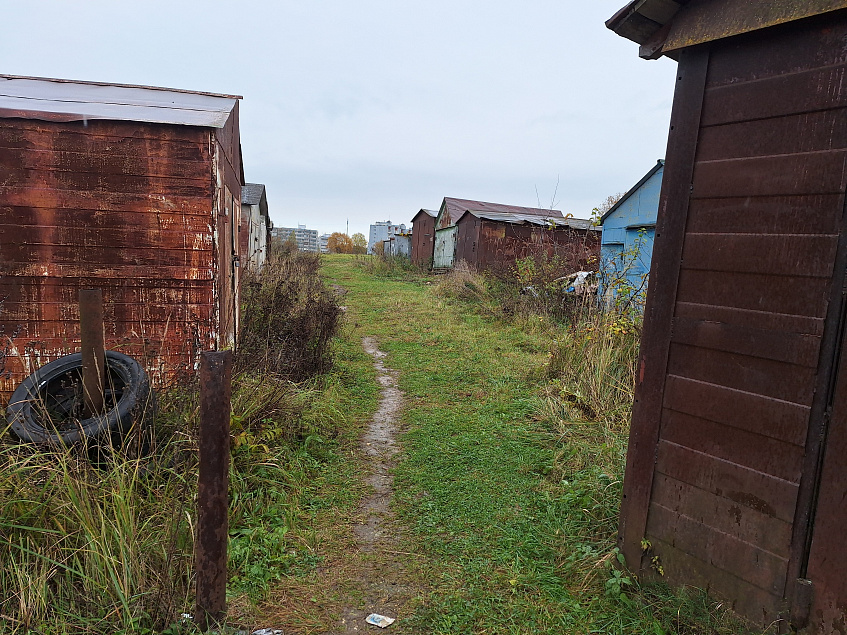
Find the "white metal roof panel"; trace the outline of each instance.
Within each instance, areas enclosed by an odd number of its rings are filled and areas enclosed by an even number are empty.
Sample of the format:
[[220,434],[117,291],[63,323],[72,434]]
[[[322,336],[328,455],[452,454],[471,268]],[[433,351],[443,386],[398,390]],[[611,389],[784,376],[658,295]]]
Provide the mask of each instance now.
[[159,123],[216,128],[223,128],[239,97],[232,95],[221,95],[162,88],[0,75],[0,117],[10,117],[59,121],[75,121],[95,119]]

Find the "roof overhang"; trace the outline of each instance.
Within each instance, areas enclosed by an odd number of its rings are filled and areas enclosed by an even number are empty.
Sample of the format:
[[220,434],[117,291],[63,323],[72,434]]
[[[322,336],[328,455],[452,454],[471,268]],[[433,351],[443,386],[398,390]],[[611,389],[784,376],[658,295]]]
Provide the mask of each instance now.
[[619,35],[640,44],[639,56],[646,59],[655,59],[664,54],[675,59],[680,51],[685,48],[838,10],[847,8],[847,0],[782,0],[762,1],[740,0],[633,0],[606,22],[606,26]]
[[20,118],[62,122],[96,120],[108,120],[171,124],[223,129],[240,96],[187,91],[175,89],[43,78],[0,75],[0,118]]

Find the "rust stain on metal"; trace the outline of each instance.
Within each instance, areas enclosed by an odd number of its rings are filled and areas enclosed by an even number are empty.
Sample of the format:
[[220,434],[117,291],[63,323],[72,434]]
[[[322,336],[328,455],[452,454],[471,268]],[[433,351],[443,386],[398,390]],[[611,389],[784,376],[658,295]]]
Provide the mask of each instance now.
[[0,351],[3,355],[0,371],[0,401],[6,400],[19,382],[41,364],[79,349],[77,293],[87,287],[103,289],[106,347],[142,359],[158,385],[196,369],[200,349],[217,349],[223,340],[232,343],[237,307],[230,294],[224,307],[220,307],[220,290],[238,283],[229,265],[239,245],[222,246],[233,234],[220,234],[220,188],[225,185],[237,198],[240,191],[237,104],[221,128],[130,121],[92,120],[87,122],[0,118],[0,298]]

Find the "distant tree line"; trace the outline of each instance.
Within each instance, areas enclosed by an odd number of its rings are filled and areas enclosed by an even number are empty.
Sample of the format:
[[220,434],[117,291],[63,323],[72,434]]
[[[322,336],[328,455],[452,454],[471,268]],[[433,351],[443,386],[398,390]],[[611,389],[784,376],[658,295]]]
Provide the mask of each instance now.
[[367,253],[367,241],[365,237],[362,233],[354,233],[352,237],[345,233],[335,232],[329,236],[327,243],[327,248],[330,253],[363,254]]

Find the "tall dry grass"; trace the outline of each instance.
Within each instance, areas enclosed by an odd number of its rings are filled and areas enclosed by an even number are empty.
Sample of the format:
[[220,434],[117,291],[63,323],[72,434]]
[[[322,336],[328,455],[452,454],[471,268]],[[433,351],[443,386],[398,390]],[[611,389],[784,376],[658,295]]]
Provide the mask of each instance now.
[[[87,447],[41,448],[19,444],[6,429],[0,435],[0,633],[148,633],[179,630],[180,613],[192,611],[197,451],[198,388],[190,379],[159,394],[153,453],[139,459],[116,452],[106,455],[104,465],[92,466]],[[335,406],[332,384],[323,385],[320,377],[331,365],[330,343],[342,312],[318,277],[318,260],[295,252],[277,256],[247,288],[233,389],[230,529],[231,592],[261,595],[273,579],[305,559],[293,555],[292,544],[301,545],[300,492],[320,469],[323,438],[330,437],[343,416]]]

